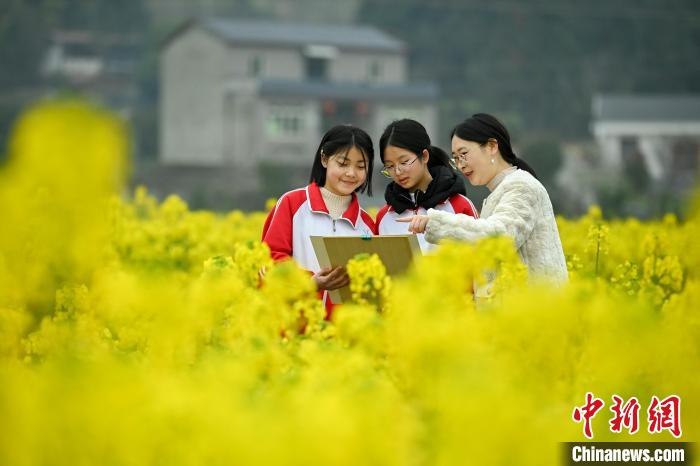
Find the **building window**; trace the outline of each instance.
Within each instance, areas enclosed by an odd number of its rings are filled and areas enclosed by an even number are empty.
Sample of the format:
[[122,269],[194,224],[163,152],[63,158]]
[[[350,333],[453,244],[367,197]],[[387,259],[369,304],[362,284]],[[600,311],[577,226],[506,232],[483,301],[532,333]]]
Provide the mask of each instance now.
[[267,136],[272,139],[282,138],[297,137],[301,136],[305,129],[305,110],[303,106],[299,104],[269,104],[268,109],[265,128]]
[[254,55],[249,58],[248,63],[248,77],[260,77],[262,74],[262,57],[259,55]]
[[306,78],[310,80],[323,81],[328,79],[329,63],[338,57],[338,51],[336,47],[324,45],[310,44],[305,47],[302,52],[304,57],[305,63]]
[[371,61],[369,65],[368,75],[371,82],[375,82],[381,80],[383,68],[381,63],[377,61]]
[[636,163],[638,158],[641,157],[638,141],[636,137],[626,136],[621,138],[620,142],[621,146],[621,152],[624,159],[632,163]]
[[674,173],[690,173],[695,176],[699,166],[700,146],[697,141],[686,139],[682,139],[674,142],[672,146],[672,169]]
[[685,137],[675,140],[667,141],[670,151],[670,169],[668,175],[668,180],[673,190],[680,194],[685,193],[694,186],[699,175],[700,161],[700,140],[692,138]]
[[322,81],[327,79],[327,74],[328,62],[325,58],[309,57],[305,58],[306,73],[306,77],[310,80]]
[[640,149],[638,138],[631,136],[626,136],[621,138],[620,145],[623,164],[627,179],[630,183],[638,192],[642,192],[649,188],[650,176],[643,154]]

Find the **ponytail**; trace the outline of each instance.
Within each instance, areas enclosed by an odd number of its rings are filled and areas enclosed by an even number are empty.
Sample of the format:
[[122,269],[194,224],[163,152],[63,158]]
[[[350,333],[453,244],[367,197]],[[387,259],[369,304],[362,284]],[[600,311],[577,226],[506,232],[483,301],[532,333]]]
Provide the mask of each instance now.
[[456,173],[456,170],[451,162],[450,158],[446,152],[442,149],[436,146],[431,146],[427,147],[429,155],[428,167],[444,166]]
[[531,175],[537,179],[536,173],[532,167],[522,159],[519,158],[513,154],[514,158],[512,162],[508,162],[515,166],[519,169],[529,172]]
[[422,159],[423,150],[427,150],[429,154],[428,167],[444,166],[455,172],[448,155],[445,151],[438,147],[431,145],[430,139],[424,126],[415,120],[409,119],[403,119],[394,121],[387,126],[379,140],[380,156],[382,163],[384,162],[385,150],[389,145],[405,149],[415,154]]

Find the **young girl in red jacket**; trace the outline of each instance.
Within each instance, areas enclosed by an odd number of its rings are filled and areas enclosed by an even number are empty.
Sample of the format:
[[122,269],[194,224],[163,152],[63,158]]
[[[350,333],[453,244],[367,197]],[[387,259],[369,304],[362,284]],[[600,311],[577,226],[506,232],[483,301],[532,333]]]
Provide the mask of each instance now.
[[302,267],[309,270],[326,306],[329,316],[332,305],[328,292],[345,286],[350,282],[344,267],[320,268],[309,236],[357,236],[372,235],[376,228],[371,218],[360,206],[356,192],[366,192],[370,195],[374,152],[372,141],[368,134],[361,129],[350,125],[340,125],[332,128],[324,135],[316,152],[311,172],[309,185],[283,194],[268,216],[263,228],[262,239],[270,248],[274,261],[292,258]]
[[[448,155],[441,149],[432,145],[426,130],[418,121],[403,118],[388,125],[380,138],[380,157],[383,164],[382,174],[392,180],[386,188],[385,195],[386,204],[378,213],[376,223],[379,234],[410,234],[407,223],[396,222],[400,218],[424,214],[431,208],[451,213],[463,213],[478,219],[477,210],[466,196],[465,183],[450,162]],[[426,241],[422,233],[417,236],[421,249],[425,252],[435,246]]]

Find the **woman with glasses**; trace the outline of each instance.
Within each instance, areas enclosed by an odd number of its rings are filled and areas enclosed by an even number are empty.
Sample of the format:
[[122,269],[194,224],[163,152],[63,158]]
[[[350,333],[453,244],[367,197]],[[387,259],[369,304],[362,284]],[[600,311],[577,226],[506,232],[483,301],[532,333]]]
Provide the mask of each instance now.
[[[477,210],[465,194],[465,184],[455,168],[451,166],[450,159],[444,151],[432,145],[426,130],[419,122],[409,119],[402,119],[388,124],[380,139],[380,157],[383,164],[382,174],[392,180],[387,187],[385,193],[386,204],[378,213],[376,221],[379,234],[409,234],[408,225],[397,222],[398,219],[427,213],[428,208],[451,214],[459,213],[478,218]],[[418,238],[422,251],[435,247],[424,239],[423,234],[419,234]]]
[[528,266],[531,277],[544,277],[557,282],[565,282],[568,277],[565,259],[551,202],[546,189],[537,179],[534,170],[513,152],[508,131],[494,116],[481,113],[468,118],[453,129],[451,146],[453,160],[472,185],[486,185],[491,192],[484,201],[480,219],[463,215],[453,215],[433,208],[425,214],[399,220],[407,223],[411,232],[424,233],[428,242],[435,243],[444,238],[472,241],[495,235],[506,235],[512,238],[524,263]]

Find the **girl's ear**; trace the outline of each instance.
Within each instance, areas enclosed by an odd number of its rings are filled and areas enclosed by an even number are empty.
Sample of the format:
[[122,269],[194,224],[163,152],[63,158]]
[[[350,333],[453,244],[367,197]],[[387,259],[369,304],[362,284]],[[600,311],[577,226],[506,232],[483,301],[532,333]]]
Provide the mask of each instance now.
[[428,163],[430,158],[430,154],[428,150],[427,149],[423,149],[422,154],[421,152],[422,157],[421,161],[426,164]]
[[324,168],[327,168],[328,162],[328,158],[322,151],[321,153],[321,157],[320,159],[321,163]]

